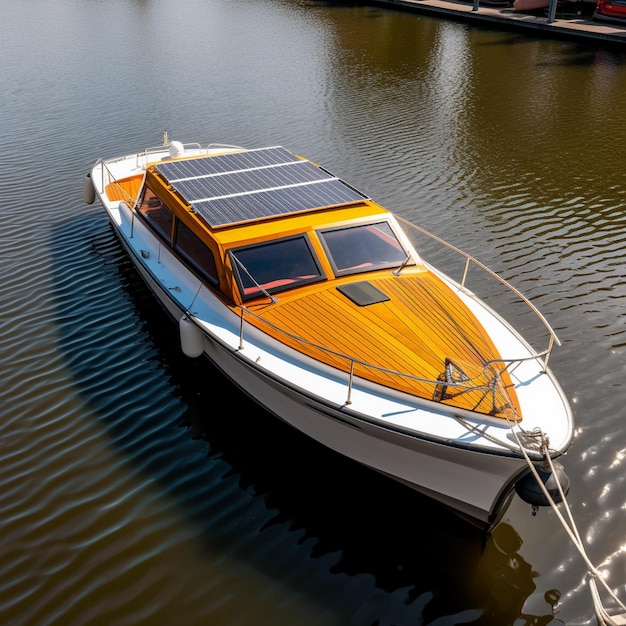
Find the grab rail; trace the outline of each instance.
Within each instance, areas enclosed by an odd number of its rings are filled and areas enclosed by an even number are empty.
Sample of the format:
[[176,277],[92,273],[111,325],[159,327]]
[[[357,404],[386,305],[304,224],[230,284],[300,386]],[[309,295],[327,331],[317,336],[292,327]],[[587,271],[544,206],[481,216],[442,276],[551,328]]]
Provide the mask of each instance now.
[[[124,202],[130,207],[134,204],[135,198],[117,180],[115,176],[108,167],[107,162],[100,160],[97,164],[101,164],[101,190],[104,194],[104,191],[108,185],[115,185],[116,189],[120,192]],[[106,173],[106,179],[104,178]]]
[[[207,144],[205,148],[199,143],[195,142],[193,143],[184,143],[182,147],[186,150],[194,150],[197,156],[208,155],[212,150],[221,149],[229,150],[233,149],[240,150],[244,150],[239,146],[227,144],[213,143]],[[168,144],[164,144],[159,146],[148,147],[136,155],[136,163],[137,167],[145,167],[148,162],[148,157],[151,155],[169,151]]]
[[396,215],[396,219],[403,224],[451,250],[465,259],[463,275],[459,284],[462,289],[469,291],[465,285],[470,266],[474,265],[484,271],[491,277],[495,279],[508,290],[517,296],[536,316],[549,334],[549,340],[548,347],[537,356],[547,356],[543,366],[545,372],[554,343],[560,347],[561,343],[552,327],[537,307],[516,288],[495,272],[479,261],[470,255],[458,248],[426,230]]
[[[253,312],[243,305],[238,307],[240,313],[239,336],[239,345],[238,350],[243,350],[245,346],[244,338],[245,316],[252,316],[262,324],[271,328],[278,333],[293,341],[341,360],[345,360],[348,373],[348,390],[345,405],[351,404],[351,398],[355,375],[355,365],[393,377],[424,384],[433,388],[432,393],[434,399],[440,390],[442,397],[448,388],[458,389],[458,395],[474,391],[482,392],[483,396],[480,403],[488,396],[493,397],[495,407],[495,397],[497,390],[497,384],[505,372],[513,370],[524,361],[537,360],[547,355],[549,350],[529,356],[507,359],[495,359],[485,362],[482,368],[482,374],[487,382],[477,384],[471,382],[477,378],[458,381],[447,379],[431,379],[421,377],[405,372],[384,368],[347,354],[336,351],[289,332],[279,327]],[[503,367],[497,370],[492,366],[497,363],[502,363]]]

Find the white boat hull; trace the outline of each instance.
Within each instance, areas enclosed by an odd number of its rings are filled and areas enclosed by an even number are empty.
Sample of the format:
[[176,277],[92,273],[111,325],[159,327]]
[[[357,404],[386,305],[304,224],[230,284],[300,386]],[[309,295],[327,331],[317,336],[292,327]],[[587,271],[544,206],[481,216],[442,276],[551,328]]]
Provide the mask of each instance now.
[[[101,164],[96,164],[91,174],[97,196],[106,210],[115,231],[144,280],[174,320],[194,323],[200,344],[186,349],[205,356],[234,383],[266,410],[321,444],[425,494],[486,527],[493,525],[505,509],[516,482],[529,468],[512,435],[511,423],[476,415],[359,380],[349,383],[347,375],[304,356],[250,326],[224,304],[191,272],[185,268],[125,203],[114,202],[105,197]],[[551,443],[556,457],[568,448],[573,437],[571,415],[562,391],[549,372],[544,373],[537,361],[529,360],[517,368],[515,375],[523,402],[530,406],[534,415],[547,414],[552,421]],[[488,318],[498,341],[512,342],[515,350],[526,350],[527,346],[508,325],[491,311],[465,294],[461,294],[479,317]],[[123,159],[107,162],[107,170],[141,171],[140,163],[133,169]],[[540,399],[523,391],[539,378]]]
[[[365,415],[359,415],[345,406],[323,402],[320,398],[297,390],[256,366],[239,351],[204,333],[203,354],[232,382],[267,411],[323,445],[438,501],[462,515],[488,528],[498,520],[511,497],[516,480],[528,469],[524,459],[516,455],[491,452],[482,452],[416,437],[414,433],[373,424]],[[135,251],[117,228],[117,234],[146,283],[173,319],[179,321],[186,314],[137,258]]]
[[477,452],[416,438],[408,434],[375,425],[346,410],[340,410],[298,393],[235,359],[228,357],[218,345],[206,352],[212,361],[233,381],[244,381],[242,389],[266,409],[295,428],[331,449],[435,499],[465,516],[489,526],[499,518],[517,479],[527,468],[524,459]]

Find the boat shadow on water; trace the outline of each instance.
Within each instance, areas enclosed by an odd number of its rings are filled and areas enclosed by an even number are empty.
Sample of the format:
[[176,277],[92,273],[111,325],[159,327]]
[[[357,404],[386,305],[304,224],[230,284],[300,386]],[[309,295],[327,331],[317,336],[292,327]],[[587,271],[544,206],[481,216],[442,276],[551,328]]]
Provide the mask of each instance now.
[[55,228],[52,237],[54,259],[53,274],[58,313],[59,347],[72,375],[77,390],[120,455],[146,473],[181,512],[203,527],[202,539],[210,549],[237,558],[287,587],[298,579],[294,594],[305,594],[341,615],[341,624],[449,624],[522,625],[558,623],[553,611],[560,592],[546,594],[545,615],[523,615],[524,602],[535,592],[536,571],[520,556],[521,538],[512,526],[502,522],[489,536],[431,500],[338,455],[292,429],[264,411],[204,360],[192,360],[182,355],[177,326],[167,317],[125,256],[105,216],[91,212]]

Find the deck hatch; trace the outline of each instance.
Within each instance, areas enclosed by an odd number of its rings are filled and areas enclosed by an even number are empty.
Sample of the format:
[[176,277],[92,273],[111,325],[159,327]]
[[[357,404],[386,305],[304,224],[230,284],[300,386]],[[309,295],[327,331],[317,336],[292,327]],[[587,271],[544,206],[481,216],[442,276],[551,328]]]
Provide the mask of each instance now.
[[362,281],[338,286],[336,289],[359,306],[365,306],[390,300],[389,296],[367,281]]
[[306,160],[299,159],[281,146],[194,159],[157,164],[156,169],[181,196],[213,227],[249,221],[331,206],[342,205],[362,201],[368,198],[336,177]]

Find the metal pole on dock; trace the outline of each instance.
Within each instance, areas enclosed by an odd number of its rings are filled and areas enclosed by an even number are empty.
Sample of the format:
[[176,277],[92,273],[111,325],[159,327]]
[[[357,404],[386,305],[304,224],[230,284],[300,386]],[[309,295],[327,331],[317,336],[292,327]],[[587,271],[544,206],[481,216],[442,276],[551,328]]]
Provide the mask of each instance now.
[[549,10],[548,15],[548,23],[552,23],[555,21],[555,17],[557,5],[558,0],[550,0]]

